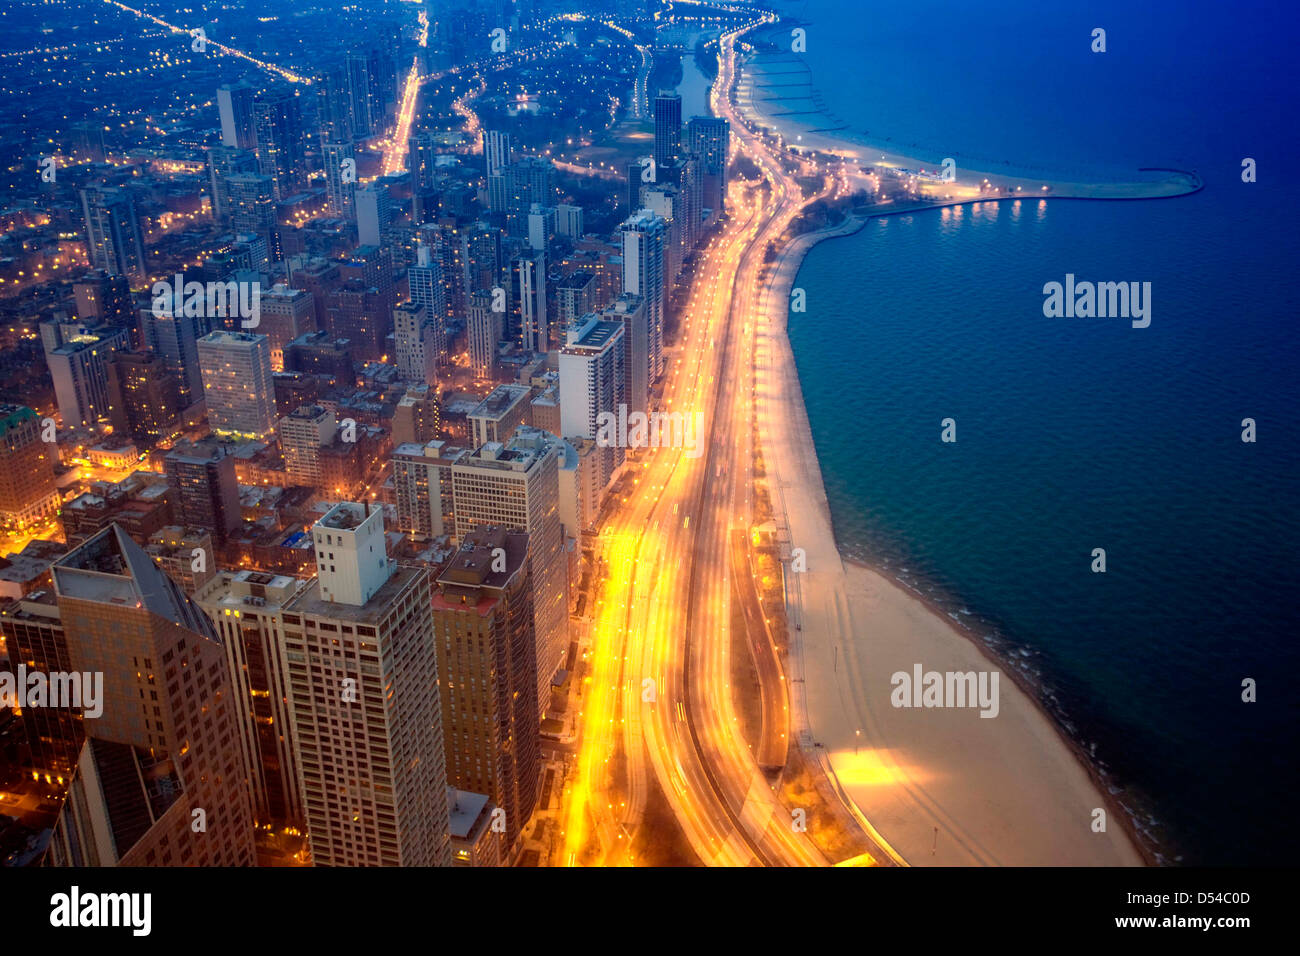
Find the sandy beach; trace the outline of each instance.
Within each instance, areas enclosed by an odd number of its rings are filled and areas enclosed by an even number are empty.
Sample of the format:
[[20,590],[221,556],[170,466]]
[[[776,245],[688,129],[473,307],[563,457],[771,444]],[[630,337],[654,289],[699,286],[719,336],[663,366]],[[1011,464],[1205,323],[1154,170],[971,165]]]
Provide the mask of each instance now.
[[[850,221],[840,228],[798,237],[783,250],[766,301],[759,334],[759,430],[777,515],[784,514],[791,547],[804,549],[808,571],[788,576],[792,721],[806,752],[819,761],[856,811],[863,826],[888,847],[896,862],[912,865],[1140,865],[1144,862],[1121,817],[1048,715],[978,646],[947,619],[901,585],[868,568],[841,560],[786,328],[788,293],[806,250],[826,237],[854,232],[861,221]],[[1000,672],[997,717],[985,718],[971,707],[895,707],[890,703],[895,672],[912,673],[916,665],[936,672]],[[1095,810],[1106,810],[1106,832],[1094,832]]]

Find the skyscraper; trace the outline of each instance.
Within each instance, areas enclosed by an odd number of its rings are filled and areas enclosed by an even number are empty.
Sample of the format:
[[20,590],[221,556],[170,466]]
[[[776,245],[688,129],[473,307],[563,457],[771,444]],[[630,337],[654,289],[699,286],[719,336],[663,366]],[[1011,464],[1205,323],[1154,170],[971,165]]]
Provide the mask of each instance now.
[[656,167],[663,167],[676,162],[681,150],[682,106],[681,95],[671,91],[660,91],[654,101],[654,158]]
[[288,667],[284,652],[284,606],[309,586],[306,580],[251,570],[220,572],[199,589],[195,599],[210,618],[226,651],[228,672],[233,678],[233,701],[244,746],[245,768],[251,787],[256,823],[303,823],[303,808],[298,782],[297,756],[292,728]]
[[207,159],[210,194],[213,218],[219,222],[228,223],[231,215],[228,181],[230,177],[240,175],[249,176],[258,174],[257,156],[252,150],[238,149],[222,145],[207,148]]
[[518,427],[526,423],[532,390],[528,385],[500,384],[466,415],[471,429],[472,447],[477,448],[489,442],[507,443]]
[[326,142],[321,147],[329,207],[332,215],[340,218],[355,219],[355,197],[356,187],[354,150],[351,143]]
[[247,84],[240,83],[233,85],[224,85],[218,88],[218,101],[223,147],[240,150],[253,150],[257,144],[254,120],[254,89]]
[[176,377],[182,410],[201,400],[203,385],[196,341],[212,330],[212,322],[205,309],[191,310],[191,314],[178,307],[180,297],[178,292],[169,302],[155,303],[166,307],[160,308],[146,306],[140,310],[140,328],[143,346],[163,359],[168,370]]
[[386,244],[391,237],[392,203],[387,188],[380,183],[371,183],[363,186],[355,192],[354,198],[358,225],[358,241],[361,246],[369,245],[378,246]]
[[[108,364],[114,352],[129,345],[130,331],[124,327],[100,325],[92,328],[68,329],[62,326],[56,340],[62,343],[50,350],[50,338],[46,339],[46,358],[63,424],[68,427],[92,425],[110,418],[111,400],[108,381]],[[49,331],[50,326],[43,324],[43,331]]]
[[490,290],[480,290],[472,294],[467,325],[468,348],[471,366],[478,378],[490,378],[495,369],[498,348],[504,335],[504,313],[493,310],[493,296]]
[[268,291],[261,292],[260,303],[260,324],[257,329],[268,337],[273,371],[284,370],[284,351],[291,342],[301,335],[316,331],[316,313],[313,295],[307,291],[277,284]]
[[623,293],[600,315],[607,320],[621,322],[624,328],[624,399],[630,411],[648,411],[648,334],[645,301],[642,297],[629,293]]
[[433,600],[434,637],[438,656],[442,718],[449,783],[456,788],[484,794],[505,811],[506,845],[515,848],[536,804],[540,780],[536,650],[529,555],[529,536],[524,532],[485,525],[469,533],[445,571],[439,576]]
[[180,393],[175,375],[170,372],[162,358],[151,352],[120,349],[113,353],[108,363],[109,417],[115,433],[129,436],[151,446],[168,435],[179,423],[180,407]]
[[727,175],[730,134],[729,120],[722,118],[696,116],[687,123],[687,141],[690,150],[701,157],[703,205],[718,214],[725,212],[728,179]]
[[482,134],[483,150],[485,166],[485,175],[490,179],[498,174],[501,169],[514,161],[513,141],[509,133],[495,130],[483,130]]
[[77,320],[88,325],[95,319],[110,325],[129,326],[135,323],[135,312],[128,281],[124,275],[111,275],[100,270],[92,270],[73,283]]
[[240,440],[257,440],[267,438],[274,429],[275,409],[269,339],[266,335],[246,332],[214,331],[197,342],[209,426],[218,436]]
[[432,382],[436,380],[438,357],[445,348],[445,344],[439,341],[441,326],[430,320],[426,307],[410,302],[393,310],[395,362],[399,373],[405,380],[415,382]]
[[278,262],[283,257],[279,223],[277,218],[274,180],[270,176],[234,174],[225,178],[227,217],[232,228],[237,234],[250,233],[261,237],[266,241],[268,255],[271,260]]
[[469,452],[464,449],[436,439],[423,444],[411,442],[397,445],[392,458],[395,499],[400,531],[426,540],[453,533],[454,525],[454,508],[450,468]]
[[482,524],[524,529],[530,536],[530,570],[533,582],[538,671],[537,692],[539,718],[549,704],[551,679],[562,665],[568,646],[568,581],[562,529],[559,514],[558,464],[563,441],[528,425],[518,428],[508,443],[489,442],[452,466],[456,534],[461,540]]
[[[590,313],[568,332],[566,344],[560,349],[559,361],[561,424],[563,437],[570,440],[598,438],[599,416],[603,413],[619,416],[619,405],[626,405],[624,371],[624,327],[621,321],[603,319]],[[603,490],[610,485],[625,459],[625,449],[617,444],[603,445],[598,444],[597,455],[600,486]]]
[[311,531],[318,569],[318,578],[284,607],[284,642],[302,794],[313,862],[322,866],[451,866],[446,791],[447,779],[430,608],[431,586],[426,569],[396,566],[386,555],[382,511],[343,501],[316,522]]
[[647,210],[640,210],[620,226],[623,242],[623,292],[642,296],[646,306],[647,342],[647,384],[654,384],[663,372],[663,327],[668,298],[667,289],[666,257],[668,236],[666,223],[662,218]]
[[353,141],[352,112],[349,88],[346,71],[338,68],[327,70],[316,77],[313,82],[316,89],[316,111],[318,135],[320,142],[348,143]]
[[87,253],[91,266],[111,274],[126,275],[136,279],[145,278],[145,257],[143,237],[133,202],[128,192],[122,189],[89,187],[80,191],[86,234]]
[[305,172],[305,146],[300,104],[295,94],[288,90],[273,90],[262,93],[256,100],[253,109],[260,173],[272,179],[275,201],[286,200],[301,188]]
[[431,248],[423,243],[418,246],[416,263],[408,268],[408,285],[411,304],[425,307],[430,321],[438,324],[443,330],[440,335],[441,345],[440,359],[445,358],[446,353],[445,328],[447,311],[446,298],[446,289],[443,278],[441,261],[433,257]]
[[291,482],[307,487],[320,488],[325,487],[325,477],[321,459],[322,448],[332,443],[337,431],[336,412],[318,405],[300,407],[280,421],[278,432],[287,475]]
[[52,570],[72,671],[103,674],[102,714],[82,721],[87,738],[50,846],[49,862],[73,866],[248,866],[254,863],[253,821],[231,683],[224,650],[208,618],[118,525],[111,525],[59,560]]
[[512,259],[510,264],[511,324],[510,334],[529,352],[547,352],[551,346],[551,334],[547,313],[545,250],[523,252]]
[[242,522],[234,458],[226,455],[224,449],[213,440],[195,443],[181,442],[164,457],[164,468],[170,485],[174,491],[173,508],[177,520],[180,524],[206,529],[211,533],[216,544],[221,546]]
[[54,464],[57,459],[57,444],[43,441],[41,420],[32,409],[23,406],[0,404],[0,520],[21,526],[52,515],[58,510],[60,499],[55,483]]

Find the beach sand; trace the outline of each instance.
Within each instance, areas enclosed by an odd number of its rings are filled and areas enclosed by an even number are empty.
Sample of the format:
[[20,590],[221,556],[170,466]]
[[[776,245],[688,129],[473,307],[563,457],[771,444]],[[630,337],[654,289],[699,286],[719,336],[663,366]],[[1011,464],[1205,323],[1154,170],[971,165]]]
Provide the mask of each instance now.
[[[839,553],[786,328],[788,293],[805,251],[827,234],[800,236],[782,252],[760,321],[758,426],[777,516],[784,514],[789,546],[806,552],[807,571],[788,575],[792,720],[805,751],[820,762],[860,814],[860,821],[909,865],[1140,865],[1144,862],[1120,815],[1046,713],[980,647],[912,592],[873,570],[844,562]],[[1000,671],[998,715],[985,719],[973,708],[896,708],[891,705],[891,674],[911,671],[917,663],[926,671]],[[1094,810],[1106,810],[1106,832],[1093,831]]]

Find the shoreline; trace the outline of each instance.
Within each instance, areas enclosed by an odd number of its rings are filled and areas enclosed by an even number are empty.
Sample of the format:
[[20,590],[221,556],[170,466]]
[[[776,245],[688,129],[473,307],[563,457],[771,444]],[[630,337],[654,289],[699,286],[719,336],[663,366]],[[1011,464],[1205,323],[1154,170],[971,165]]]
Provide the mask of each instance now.
[[[1200,176],[1194,172],[1165,167],[1142,167],[1134,170],[1100,169],[1081,178],[1067,178],[1065,171],[1054,171],[1034,165],[1021,167],[983,157],[971,157],[968,165],[961,154],[914,144],[905,146],[855,131],[845,125],[828,129],[814,121],[776,115],[763,108],[755,97],[756,55],[752,54],[739,63],[735,110],[755,125],[770,130],[794,150],[816,151],[855,161],[867,171],[872,167],[911,171],[925,171],[932,178],[947,157],[956,161],[953,182],[926,179],[926,188],[951,204],[992,200],[1056,198],[1129,200],[1171,198],[1195,193],[1204,187]],[[810,115],[828,117],[819,110]]]
[[[769,305],[786,301],[807,252],[824,240],[855,234],[874,214],[853,214],[838,226],[795,237],[781,249],[764,293],[763,324],[770,369],[787,388],[760,406],[767,425],[759,430],[788,547],[808,545],[808,572],[787,578],[792,704],[801,747],[824,770],[878,839],[907,844],[898,856],[909,864],[927,863],[915,816],[925,816],[934,830],[933,862],[948,865],[1017,863],[1041,866],[1074,863],[1143,865],[1161,862],[1157,849],[1119,799],[1102,769],[1049,711],[1032,682],[1006,658],[965,630],[936,602],[883,569],[843,555],[834,530],[786,326],[789,312]],[[1012,677],[1002,707],[1017,731],[991,739],[950,719],[936,737],[934,724],[903,729],[895,714],[871,712],[881,699],[883,684],[866,695],[861,686],[862,673],[851,676],[850,659],[914,655],[923,645],[943,660],[983,661]],[[1059,837],[1050,826],[1024,840],[1023,827],[1011,825],[1023,816],[982,799],[955,812],[968,814],[960,821],[944,806],[964,803],[951,784],[974,778],[982,792],[1015,798],[1030,786],[1079,810],[1086,805],[1106,807],[1108,821],[1117,820],[1102,842]],[[859,726],[848,739],[853,750],[825,745],[818,737],[845,738],[846,720],[867,726],[867,742],[886,743],[901,737],[901,747],[873,746],[864,766],[858,751],[863,731]],[[1022,788],[1020,777],[981,774],[982,763],[968,759],[972,749],[997,764],[1043,774]],[[852,624],[854,610],[882,633],[866,637]],[[802,626],[808,615],[827,625],[830,642]],[[817,703],[810,705],[806,686],[809,669],[816,671]],[[923,752],[926,759],[906,767],[910,751]],[[945,860],[936,858],[941,829],[945,836]],[[827,675],[826,647],[834,647],[834,662]],[[1003,860],[1003,837],[1011,843],[1011,858]],[[963,742],[945,747],[949,734],[957,734]],[[843,645],[846,668],[838,667]]]

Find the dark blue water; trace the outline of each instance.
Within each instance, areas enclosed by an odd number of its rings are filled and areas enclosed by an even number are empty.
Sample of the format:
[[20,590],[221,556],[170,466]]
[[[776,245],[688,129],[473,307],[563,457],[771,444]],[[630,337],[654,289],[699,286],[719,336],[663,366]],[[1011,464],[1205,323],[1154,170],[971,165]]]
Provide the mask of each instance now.
[[[1173,859],[1213,864],[1293,863],[1300,845],[1291,817],[1297,785],[1300,525],[1300,381],[1296,371],[1300,208],[1290,166],[1299,156],[1297,72],[1289,49],[1296,27],[1274,8],[1190,3],[1059,5],[1022,2],[873,9],[845,0],[798,4],[810,21],[808,61],[829,108],[856,129],[935,146],[939,155],[994,157],[1075,170],[1167,165],[1200,172],[1206,189],[1186,198],[1138,202],[1026,201],[874,220],[860,234],[814,248],[799,274],[809,311],[791,316],[790,331],[839,540],[845,551],[884,564],[969,616],[977,634],[1025,650],[1075,737],[1089,745]],[[1047,319],[1041,287],[1069,272],[1087,279],[1152,282],[1152,325],[1136,330],[1124,319]],[[1108,53],[1089,52],[1091,29],[1107,28]],[[1241,159],[1259,163],[1259,183],[1241,183]],[[940,443],[940,421],[957,420],[957,443]],[[1258,703],[1241,702],[1242,679],[1258,680]],[[1092,549],[1106,549],[1107,573],[1091,573]],[[1241,421],[1257,421],[1258,442],[1241,442]]]

